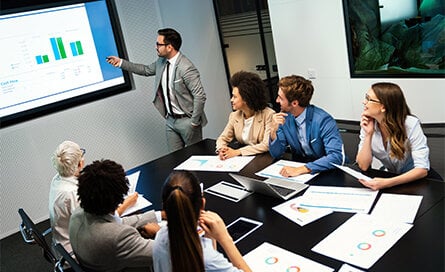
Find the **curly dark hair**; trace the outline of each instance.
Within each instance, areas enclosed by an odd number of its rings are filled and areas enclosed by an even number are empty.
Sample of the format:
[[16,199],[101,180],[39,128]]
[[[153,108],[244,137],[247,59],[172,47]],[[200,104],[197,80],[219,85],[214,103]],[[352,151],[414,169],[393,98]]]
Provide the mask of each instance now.
[[266,96],[267,90],[266,86],[262,79],[258,75],[254,73],[244,71],[240,71],[231,76],[230,83],[232,88],[237,87],[242,98],[246,103],[248,107],[255,111],[259,111],[265,109],[267,106],[268,101]]
[[129,189],[129,184],[122,165],[110,160],[102,160],[96,161],[87,166],[82,170],[78,179],[78,192],[77,192],[80,203],[80,205],[86,212],[97,215],[103,215],[111,213],[114,213],[119,204],[123,202],[124,198]]

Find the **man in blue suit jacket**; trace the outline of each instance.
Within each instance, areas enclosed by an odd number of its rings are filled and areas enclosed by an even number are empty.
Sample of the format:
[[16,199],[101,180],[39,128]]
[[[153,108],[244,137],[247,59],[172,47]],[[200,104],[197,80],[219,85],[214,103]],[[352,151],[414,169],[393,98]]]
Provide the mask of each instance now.
[[272,121],[269,144],[269,150],[271,155],[276,158],[281,157],[288,147],[291,149],[293,160],[307,163],[303,166],[297,167],[284,166],[279,173],[285,177],[290,177],[308,173],[316,173],[333,168],[332,163],[342,165],[345,161],[343,143],[335,121],[332,116],[322,109],[310,104],[314,89],[311,81],[299,76],[292,75],[280,79],[279,84],[278,96],[276,102],[280,104],[281,112],[274,114]]
[[156,61],[149,65],[139,64],[133,63],[115,56],[108,56],[107,61],[112,65],[137,74],[147,76],[151,76],[155,75],[155,96],[153,102],[160,113],[166,120],[166,132],[167,144],[170,151],[174,151],[202,140],[202,127],[206,125],[207,121],[204,111],[206,96],[200,80],[200,76],[198,71],[191,61],[179,51],[182,41],[180,34],[176,30],[169,28],[158,30],[158,35],[156,45],[156,49],[159,57]]

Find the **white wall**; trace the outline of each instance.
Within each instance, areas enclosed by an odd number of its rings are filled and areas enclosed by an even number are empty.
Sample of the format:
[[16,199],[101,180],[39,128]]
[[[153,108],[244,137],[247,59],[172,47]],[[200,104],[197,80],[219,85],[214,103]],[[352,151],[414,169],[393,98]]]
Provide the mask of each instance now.
[[[134,76],[135,90],[6,128],[0,129],[0,239],[18,231],[19,221],[18,208],[23,207],[35,221],[39,222],[48,218],[48,193],[50,180],[55,173],[50,160],[51,155],[59,143],[67,139],[74,140],[87,149],[86,158],[87,164],[96,159],[107,158],[115,160],[123,165],[126,170],[165,155],[167,151],[164,134],[164,121],[152,105],[154,78]],[[231,111],[227,84],[213,8],[211,1],[191,0],[174,1],[156,0],[116,0],[124,37],[130,60],[142,63],[151,63],[157,56],[154,47],[158,28],[174,26],[182,34],[184,42],[182,50],[194,63],[200,71],[203,84],[208,97],[206,107],[209,123],[204,129],[204,137],[216,138],[225,126],[228,115]]]
[[330,112],[335,119],[358,120],[363,108],[361,103],[365,93],[372,83],[380,81],[391,81],[401,86],[412,112],[418,116],[423,123],[445,123],[445,79],[381,79],[377,78],[369,79],[350,79],[349,72],[345,28],[343,15],[342,0],[268,0],[277,61],[280,77],[292,74],[297,74],[307,77],[309,68],[315,70],[316,78],[312,80],[315,87],[315,91],[312,102]]

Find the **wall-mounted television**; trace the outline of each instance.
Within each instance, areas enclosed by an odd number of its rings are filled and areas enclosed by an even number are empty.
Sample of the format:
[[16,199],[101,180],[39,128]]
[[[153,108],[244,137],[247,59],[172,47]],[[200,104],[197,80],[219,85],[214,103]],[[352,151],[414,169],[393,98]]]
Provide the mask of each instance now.
[[400,78],[445,78],[445,42],[444,38],[445,16],[445,1],[439,0],[343,0],[343,5],[349,58],[350,74],[352,78],[389,77]]
[[132,89],[131,77],[128,73],[114,67],[106,62],[106,56],[112,55],[127,56],[115,6],[113,0],[91,0],[62,2],[45,0],[29,1],[2,0],[0,16],[0,127],[5,127],[58,111],[127,91]]

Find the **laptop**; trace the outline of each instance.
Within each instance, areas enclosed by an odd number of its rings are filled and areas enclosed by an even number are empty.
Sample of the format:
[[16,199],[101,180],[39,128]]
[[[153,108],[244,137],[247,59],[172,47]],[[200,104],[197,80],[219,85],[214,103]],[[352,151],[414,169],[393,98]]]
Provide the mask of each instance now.
[[229,175],[239,183],[244,186],[245,189],[255,192],[274,197],[281,198],[285,200],[290,198],[308,187],[308,185],[303,183],[298,183],[293,181],[289,181],[280,179],[271,178],[264,180],[259,180],[257,179],[239,175],[237,174],[229,173]]

